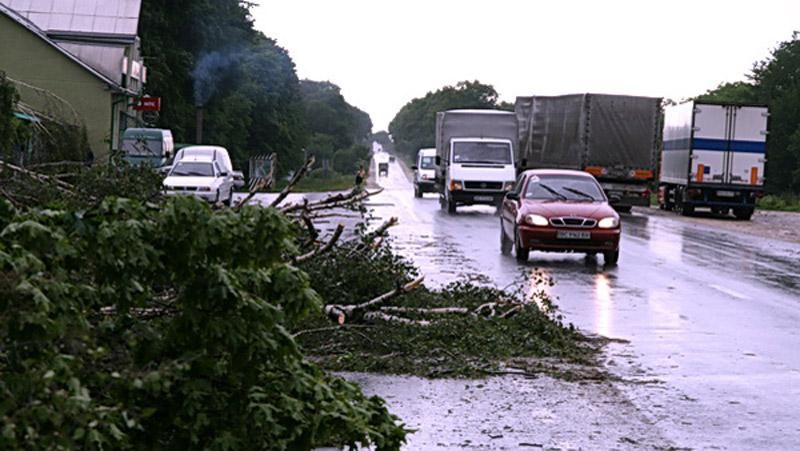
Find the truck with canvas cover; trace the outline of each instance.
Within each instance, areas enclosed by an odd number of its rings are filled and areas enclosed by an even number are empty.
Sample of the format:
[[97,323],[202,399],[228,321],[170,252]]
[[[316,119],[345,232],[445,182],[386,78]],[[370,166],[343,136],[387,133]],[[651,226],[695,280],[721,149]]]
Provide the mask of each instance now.
[[551,168],[581,170],[591,173],[598,179],[615,208],[628,211],[634,205],[649,206],[650,191],[649,186],[655,179],[661,135],[662,110],[660,98],[588,93],[571,95],[518,97],[515,106],[518,124],[520,151],[517,157],[520,162],[519,170]]
[[514,185],[516,176],[514,156],[517,148],[517,123],[514,113],[495,110],[451,110],[437,113],[436,122],[436,185],[442,208],[446,208],[450,214],[456,213],[456,206],[482,204],[499,206],[505,195]]
[[713,214],[727,215],[731,210],[737,219],[749,219],[753,214],[757,198],[764,192],[764,166],[766,159],[766,142],[768,130],[768,107],[761,105],[731,104],[694,101],[668,107],[665,112],[664,131],[664,140],[659,181],[659,205],[662,209],[675,210],[685,215],[692,215],[697,208],[710,208]]

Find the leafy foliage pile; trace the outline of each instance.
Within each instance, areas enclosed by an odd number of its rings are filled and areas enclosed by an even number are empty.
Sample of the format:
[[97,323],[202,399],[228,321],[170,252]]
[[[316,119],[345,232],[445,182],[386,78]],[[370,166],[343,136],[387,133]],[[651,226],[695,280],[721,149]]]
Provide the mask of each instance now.
[[453,109],[486,109],[509,108],[509,106],[498,104],[498,95],[493,86],[480,83],[479,81],[462,81],[453,86],[446,86],[434,92],[427,93],[424,97],[413,99],[400,110],[389,125],[389,130],[398,151],[406,155],[415,156],[417,151],[421,148],[435,146],[435,120],[437,112]]
[[254,29],[249,10],[255,4],[236,0],[181,0],[166,2],[159,0],[143,0],[140,27],[144,55],[149,61],[147,93],[166,98],[158,125],[172,130],[178,142],[191,142],[195,136],[195,108],[201,104],[205,109],[204,141],[225,146],[229,149],[237,166],[243,166],[250,156],[277,153],[280,175],[302,164],[302,148],[306,147],[321,160],[332,158],[333,153],[360,144],[369,136],[372,125],[369,116],[346,102],[337,86],[329,82],[299,81],[290,54],[274,41]]
[[[436,377],[480,377],[497,370],[511,359],[551,357],[579,365],[591,365],[597,349],[571,325],[563,325],[562,318],[544,290],[551,282],[540,274],[532,274],[542,288],[528,295],[460,281],[439,289],[420,288],[384,304],[408,309],[465,308],[472,312],[482,305],[500,301],[519,306],[519,311],[508,317],[467,314],[405,315],[411,319],[427,319],[435,322],[429,326],[395,323],[354,324],[331,328],[329,319],[320,314],[311,315],[297,326],[298,339],[308,354],[324,367],[332,370],[369,371]],[[394,253],[389,246],[365,246],[361,240],[357,239],[342,244],[324,256],[311,261],[303,267],[310,276],[312,287],[325,298],[326,303],[355,304],[370,300],[417,277],[417,270],[410,262]]]
[[766,181],[768,190],[774,193],[792,192],[800,195],[800,74],[800,32],[795,32],[790,40],[780,43],[767,59],[755,63],[747,82],[724,83],[697,98],[704,100],[767,104],[770,108],[770,133],[768,139],[768,158],[766,166]]
[[305,360],[289,330],[320,309],[320,301],[306,274],[287,262],[297,252],[292,224],[274,209],[212,210],[198,199],[178,197],[157,206],[133,200],[108,198],[93,209],[78,211],[33,209],[22,213],[0,199],[0,385],[1,449],[85,449],[108,448],[166,449],[307,449],[321,445],[373,444],[379,449],[398,449],[405,433],[378,398],[366,398],[355,385],[329,375]]
[[153,201],[161,197],[163,177],[150,167],[146,166],[133,167],[123,161],[116,161],[112,164],[88,167],[82,163],[65,162],[32,166],[38,176],[33,176],[0,166],[0,194],[16,206],[31,208],[44,206],[54,209],[84,210],[93,207],[108,196],[125,197],[146,201]]

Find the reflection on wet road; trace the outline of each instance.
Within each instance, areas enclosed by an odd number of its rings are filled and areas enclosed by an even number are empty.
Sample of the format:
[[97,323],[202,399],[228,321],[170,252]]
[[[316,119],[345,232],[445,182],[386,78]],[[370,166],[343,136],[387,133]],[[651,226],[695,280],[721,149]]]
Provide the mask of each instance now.
[[[373,200],[377,217],[399,216],[401,224],[392,230],[395,247],[419,266],[430,284],[445,284],[464,276],[502,287],[512,283],[525,283],[524,277],[536,267],[557,281],[551,290],[566,319],[586,331],[631,341],[629,345],[615,344],[609,350],[609,363],[623,375],[662,380],[669,391],[627,387],[628,395],[660,425],[674,442],[694,448],[720,446],[731,449],[800,449],[800,283],[800,245],[721,231],[641,210],[624,217],[620,266],[605,269],[602,257],[591,259],[579,255],[532,252],[527,266],[499,253],[499,219],[492,207],[460,208],[454,217],[441,210],[436,195],[427,194],[423,199],[414,199],[411,186],[398,164],[393,164],[388,177],[377,180],[387,190]],[[675,396],[692,401],[670,411],[669,403]]]

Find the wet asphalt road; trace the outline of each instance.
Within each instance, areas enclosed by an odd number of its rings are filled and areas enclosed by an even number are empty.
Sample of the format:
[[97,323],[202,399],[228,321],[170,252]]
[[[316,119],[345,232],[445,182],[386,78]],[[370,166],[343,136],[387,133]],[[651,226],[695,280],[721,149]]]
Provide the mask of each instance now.
[[[611,447],[638,449],[646,446],[704,449],[800,449],[800,246],[776,240],[733,234],[641,209],[624,217],[619,267],[605,268],[601,257],[589,260],[578,254],[552,254],[533,252],[527,265],[518,264],[513,256],[502,256],[499,251],[499,218],[492,207],[462,207],[454,217],[441,210],[435,194],[415,200],[412,187],[398,163],[390,165],[389,175],[376,180],[386,191],[372,199],[371,206],[376,218],[400,217],[401,224],[391,230],[395,247],[419,266],[430,284],[444,284],[465,276],[503,287],[512,282],[525,283],[531,271],[538,268],[551,276],[557,284],[550,290],[566,319],[587,332],[630,341],[608,346],[605,365],[613,372],[630,379],[656,383],[617,385],[618,402],[635,409],[652,441],[564,442],[565,448],[604,449]],[[374,390],[394,400],[408,424],[425,429],[425,421],[415,421],[413,411],[425,410],[425,402],[379,386]],[[436,448],[437,443],[413,441],[409,449]],[[472,441],[461,447],[495,447],[490,437],[483,446]],[[545,437],[539,442],[559,445]],[[418,437],[434,437],[424,431]],[[500,447],[514,449],[510,442]]]

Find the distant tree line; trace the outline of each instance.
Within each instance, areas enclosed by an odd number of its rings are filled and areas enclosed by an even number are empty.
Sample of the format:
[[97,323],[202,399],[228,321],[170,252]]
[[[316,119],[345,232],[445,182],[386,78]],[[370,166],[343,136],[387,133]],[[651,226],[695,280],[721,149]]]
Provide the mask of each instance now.
[[770,129],[767,142],[766,185],[771,193],[800,193],[800,33],[795,32],[790,40],[780,43],[766,59],[755,63],[747,81],[724,83],[698,97],[698,99],[742,103],[759,103],[768,105],[770,109]]
[[509,104],[498,104],[498,94],[492,85],[483,84],[478,81],[462,81],[453,86],[446,86],[434,92],[429,92],[423,97],[414,99],[401,108],[389,125],[389,131],[394,141],[397,152],[412,156],[421,148],[435,146],[435,120],[437,112],[452,109],[493,109],[498,108],[509,109]]
[[250,10],[255,4],[236,0],[143,0],[139,32],[148,72],[147,93],[164,99],[158,126],[171,129],[178,142],[192,143],[195,137],[197,107],[204,108],[203,142],[227,146],[238,165],[254,155],[277,153],[281,173],[299,166],[303,157],[301,149],[322,153],[324,159],[341,150],[343,155],[356,153],[352,146],[365,143],[370,134],[372,125],[369,116],[346,102],[335,85],[328,82],[300,81],[289,53],[254,28]]

